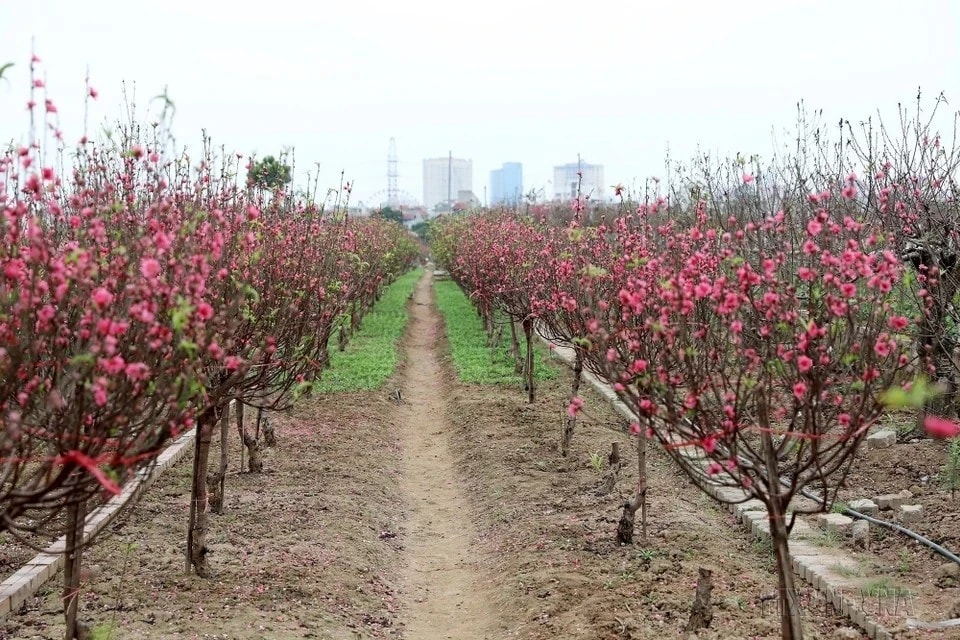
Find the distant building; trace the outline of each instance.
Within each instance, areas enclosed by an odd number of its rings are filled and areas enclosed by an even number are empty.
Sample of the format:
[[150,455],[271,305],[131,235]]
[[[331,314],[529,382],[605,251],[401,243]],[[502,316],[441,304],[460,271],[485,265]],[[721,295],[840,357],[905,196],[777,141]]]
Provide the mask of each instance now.
[[472,160],[444,157],[441,158],[425,159],[423,163],[423,175],[424,195],[423,204],[429,211],[433,211],[440,204],[451,207],[456,200],[460,191],[472,191]]
[[522,164],[517,162],[504,162],[501,168],[491,171],[490,177],[491,191],[490,206],[506,205],[517,206],[523,197],[522,176]]
[[593,200],[606,200],[604,174],[602,165],[596,165],[583,162],[575,162],[560,166],[555,166],[553,182],[554,188],[554,198],[562,200],[574,199],[577,195],[579,187],[580,194]]
[[480,207],[482,204],[477,196],[472,191],[466,190],[460,190],[457,195],[457,200],[454,206],[461,205],[461,207],[470,208]]

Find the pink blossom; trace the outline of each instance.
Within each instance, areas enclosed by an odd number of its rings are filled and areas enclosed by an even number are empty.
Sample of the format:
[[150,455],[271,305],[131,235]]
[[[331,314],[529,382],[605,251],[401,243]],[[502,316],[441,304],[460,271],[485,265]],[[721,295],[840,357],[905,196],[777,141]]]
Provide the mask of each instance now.
[[95,380],[93,387],[93,393],[95,404],[100,407],[106,406],[108,400],[108,396],[106,388],[108,383],[105,378],[100,377]]
[[229,371],[235,371],[239,369],[243,364],[243,359],[239,357],[235,356],[227,356],[224,361],[225,368]]
[[801,373],[805,373],[809,371],[812,367],[814,363],[812,359],[805,355],[800,355],[797,359],[797,364],[798,368]]
[[101,308],[105,308],[113,301],[114,297],[105,287],[99,287],[94,292],[92,298],[96,305]]
[[877,340],[874,346],[874,351],[877,355],[881,357],[887,357],[890,353],[890,345],[889,341],[885,339],[881,336],[881,338]]
[[716,447],[716,438],[713,434],[709,434],[703,438],[701,446],[706,453],[711,454],[715,451]]
[[119,355],[115,355],[106,359],[102,358],[98,360],[98,366],[107,373],[111,375],[115,375],[123,371],[124,371],[126,364],[123,358]]
[[18,258],[16,258],[9,261],[4,268],[4,274],[7,279],[14,280],[20,280],[24,275],[24,261]]
[[891,329],[895,330],[900,331],[904,329],[908,326],[908,321],[906,317],[900,316],[891,316],[888,321],[888,325]]
[[150,368],[144,363],[139,362],[137,363],[131,363],[126,366],[125,373],[130,380],[135,381],[142,381],[147,379],[150,374]]
[[810,236],[815,236],[821,233],[823,226],[817,219],[813,219],[808,222],[807,227],[807,231]]
[[197,306],[197,316],[203,321],[208,321],[213,317],[214,313],[213,307],[208,303],[202,300]]
[[567,409],[567,413],[570,417],[574,417],[580,412],[582,408],[584,403],[581,397],[574,397],[569,404]]
[[793,385],[793,394],[797,400],[802,402],[806,395],[808,390],[807,386],[804,382],[800,381]]
[[945,439],[954,438],[960,435],[960,427],[954,421],[933,415],[927,415],[924,420],[924,427],[928,434],[937,439]]
[[56,312],[55,308],[51,305],[44,305],[38,313],[38,319],[43,323],[47,323],[55,317]]
[[144,258],[141,262],[141,274],[148,279],[153,279],[160,273],[161,267],[160,263],[155,258]]

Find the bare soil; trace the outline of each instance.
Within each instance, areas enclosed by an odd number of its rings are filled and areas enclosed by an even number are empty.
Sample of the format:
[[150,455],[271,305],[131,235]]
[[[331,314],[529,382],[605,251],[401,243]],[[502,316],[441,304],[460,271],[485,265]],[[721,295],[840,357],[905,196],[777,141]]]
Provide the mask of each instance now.
[[[914,495],[905,504],[922,505],[923,514],[916,522],[903,523],[895,510],[881,511],[877,517],[901,524],[960,555],[960,493],[952,497],[946,472],[947,446],[946,442],[929,439],[910,439],[887,448],[875,449],[865,446],[859,451],[839,499],[846,503],[859,498],[874,499],[878,496],[908,490]],[[866,571],[877,576],[892,589],[901,588],[910,589],[911,617],[931,622],[960,617],[960,580],[946,576],[942,573],[949,561],[923,545],[895,532],[871,525],[869,559],[864,562]],[[928,631],[900,629],[902,638],[960,637],[960,630],[955,629],[935,637]],[[890,429],[913,421],[912,416],[902,414],[889,421]],[[837,544],[850,549],[851,542],[848,538],[840,538]],[[903,626],[905,615],[891,621]]]
[[[189,500],[189,463],[176,466],[88,553],[80,617],[118,626],[113,639],[457,638],[592,639],[677,637],[688,619],[699,567],[713,570],[713,621],[698,639],[778,639],[779,620],[774,599],[777,585],[770,549],[750,540],[728,515],[688,482],[659,451],[650,450],[649,536],[628,547],[615,542],[616,521],[637,480],[633,438],[624,433],[622,421],[595,392],[585,390],[586,412],[579,421],[568,459],[559,457],[558,444],[570,374],[540,384],[536,402],[528,405],[521,389],[456,384],[440,322],[428,293],[429,275],[419,286],[411,306],[412,320],[405,342],[405,363],[388,388],[379,392],[330,395],[303,401],[291,412],[273,417],[279,446],[264,450],[264,474],[236,473],[240,447],[233,432],[225,515],[213,517],[210,538],[214,576],[210,581],[184,574],[183,549]],[[0,640],[62,638],[59,588],[53,582],[15,614],[0,620]],[[847,621],[813,598],[804,609],[807,638],[856,638]],[[597,495],[602,476],[591,463],[591,453],[605,458],[612,442],[618,442],[626,467],[613,494]],[[401,404],[390,399],[392,389],[401,389]]]
[[[184,573],[184,549],[190,490],[190,464],[181,462],[158,481],[132,510],[86,556],[87,571],[81,603],[82,618],[116,625],[115,639],[276,638],[381,638],[400,635],[394,624],[399,605],[396,589],[402,544],[396,536],[402,519],[399,473],[399,436],[386,419],[393,411],[385,394],[340,394],[304,401],[290,413],[274,416],[279,446],[264,451],[264,474],[237,473],[239,446],[235,433],[224,516],[213,516],[210,541],[214,578],[206,580]],[[23,606],[17,615],[0,620],[0,638],[63,638],[59,588],[54,580]]]
[[[729,516],[675,471],[671,462],[658,451],[649,452],[649,538],[626,547],[616,543],[615,534],[623,503],[629,498],[637,481],[635,441],[625,434],[619,416],[592,390],[585,391],[586,416],[579,421],[568,460],[559,459],[558,446],[568,381],[541,382],[536,403],[528,405],[519,389],[508,392],[480,387],[457,387],[451,406],[451,420],[458,428],[457,451],[472,488],[470,494],[485,523],[482,534],[486,572],[498,586],[497,605],[509,619],[510,637],[534,639],[561,638],[596,639],[678,637],[688,619],[700,566],[713,570],[713,622],[698,638],[780,638],[776,601],[764,600],[778,591],[771,550],[749,540]],[[590,462],[591,452],[606,456],[612,442],[618,442],[627,466],[613,495],[599,497],[595,491],[603,479]],[[804,615],[807,638],[830,638],[849,622],[811,599]]]

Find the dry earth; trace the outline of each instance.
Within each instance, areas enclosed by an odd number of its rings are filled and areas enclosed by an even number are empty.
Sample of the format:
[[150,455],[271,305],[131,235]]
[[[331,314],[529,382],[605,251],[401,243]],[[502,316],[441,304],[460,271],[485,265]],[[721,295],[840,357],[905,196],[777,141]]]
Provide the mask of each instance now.
[[[657,452],[651,454],[649,538],[629,547],[615,544],[614,533],[621,506],[636,482],[631,439],[612,410],[590,390],[569,458],[561,460],[555,447],[566,399],[567,376],[541,384],[536,403],[528,405],[519,389],[462,385],[454,381],[439,317],[432,303],[428,279],[421,282],[411,307],[412,321],[405,342],[405,363],[388,387],[401,389],[403,403],[392,402],[388,391],[333,395],[302,401],[293,412],[274,418],[279,446],[266,450],[264,474],[236,473],[238,450],[232,451],[225,515],[214,518],[211,535],[213,580],[184,575],[182,551],[189,497],[189,465],[177,465],[89,553],[82,617],[118,626],[113,638],[228,639],[330,638],[591,639],[676,637],[688,618],[698,567],[713,569],[715,607],[712,625],[698,638],[741,639],[780,637],[775,602],[763,600],[777,590],[769,549],[750,541],[726,514],[699,493]],[[0,621],[0,639],[62,637],[58,588],[51,583],[14,615]],[[808,638],[857,638],[846,621],[813,599],[805,610]],[[595,492],[602,479],[589,460],[592,452],[605,456],[612,442],[619,442],[628,464],[615,492],[603,497]]]

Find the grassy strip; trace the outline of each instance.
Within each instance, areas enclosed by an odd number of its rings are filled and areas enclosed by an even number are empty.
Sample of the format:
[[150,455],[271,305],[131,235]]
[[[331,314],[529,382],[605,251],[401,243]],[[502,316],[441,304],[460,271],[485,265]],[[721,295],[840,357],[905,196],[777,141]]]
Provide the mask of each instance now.
[[[514,370],[513,361],[509,354],[509,332],[504,330],[505,337],[497,347],[492,349],[487,346],[488,340],[481,321],[470,301],[458,286],[451,280],[435,282],[436,303],[444,319],[454,365],[460,380],[467,383],[492,384],[517,384],[519,377]],[[534,375],[537,380],[554,379],[557,374],[556,369],[548,363],[541,346],[536,343],[534,357]],[[521,336],[521,348],[524,343]]]
[[323,393],[374,390],[380,388],[393,373],[399,360],[398,344],[408,322],[407,302],[423,272],[421,268],[402,276],[390,285],[370,312],[363,317],[360,328],[351,338],[343,352],[334,350],[331,356],[331,367],[323,372],[321,379],[315,386],[315,392]]

